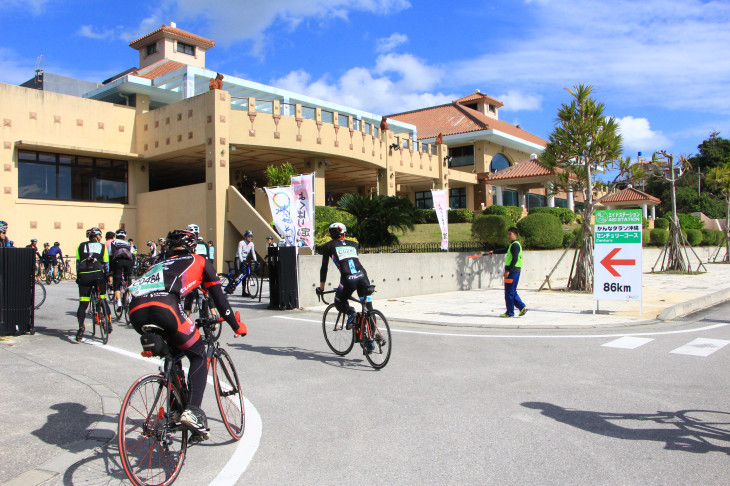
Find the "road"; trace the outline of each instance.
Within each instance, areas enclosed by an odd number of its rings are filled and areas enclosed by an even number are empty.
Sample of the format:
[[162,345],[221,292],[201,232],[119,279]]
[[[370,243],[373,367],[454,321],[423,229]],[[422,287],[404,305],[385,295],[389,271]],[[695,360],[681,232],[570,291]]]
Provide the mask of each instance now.
[[[393,356],[384,370],[374,371],[356,348],[346,357],[333,356],[324,341],[318,314],[299,311],[275,312],[241,297],[233,298],[249,328],[249,336],[235,341],[227,328],[222,339],[236,363],[249,401],[247,444],[230,442],[221,423],[210,386],[203,405],[211,420],[212,441],[191,448],[178,484],[271,484],[561,484],[729,484],[730,396],[727,379],[730,362],[730,304],[724,304],[677,322],[617,329],[555,330],[486,330],[393,322]],[[55,455],[69,455],[74,443],[103,413],[89,385],[78,382],[79,375],[122,398],[135,377],[155,371],[155,364],[135,357],[140,351],[137,333],[123,325],[117,326],[107,347],[73,343],[75,288],[71,283],[50,288],[48,301],[38,314],[38,334],[5,341],[0,358],[8,371],[0,392],[13,398],[0,413],[0,426],[5,430],[20,417],[30,434],[6,434],[0,441],[0,450],[22,450],[21,459],[10,462],[11,454],[0,452],[0,482],[10,479]],[[89,456],[72,465],[48,484],[125,484],[114,441],[81,454]],[[28,377],[23,362],[45,371]],[[50,379],[58,391],[43,393]],[[229,477],[218,477],[225,467]]]

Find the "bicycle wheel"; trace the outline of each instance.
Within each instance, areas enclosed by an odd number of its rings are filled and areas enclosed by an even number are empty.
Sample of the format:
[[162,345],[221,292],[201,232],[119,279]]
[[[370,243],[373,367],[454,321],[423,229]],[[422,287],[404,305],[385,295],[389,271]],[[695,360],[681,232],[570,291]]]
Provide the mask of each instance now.
[[44,285],[40,281],[35,281],[34,294],[34,308],[38,310],[44,302],[46,298],[46,290]]
[[243,398],[239,380],[233,363],[228,353],[223,349],[219,349],[219,355],[214,359],[213,368],[214,385],[216,398],[223,422],[230,435],[238,441],[242,436],[245,428],[245,414]]
[[96,311],[94,314],[95,324],[97,324],[100,330],[100,337],[103,344],[108,344],[109,323],[109,319],[108,315],[106,311],[106,307],[102,299],[96,296]]
[[[217,316],[217,313],[213,313],[211,310],[211,306],[213,305],[212,300],[208,298],[203,298],[200,305],[201,306],[200,317],[202,319],[206,319]],[[221,334],[222,330],[222,322],[217,322],[210,326],[211,330],[211,334],[212,338],[216,341],[218,340]]]
[[176,386],[166,387],[164,378],[159,375],[149,375],[139,379],[130,389],[124,399],[119,417],[118,430],[118,445],[125,473],[132,483],[139,486],[146,485],[169,485],[173,483],[181,471],[186,453],[188,434],[179,422],[179,416],[184,408],[181,395]]
[[231,280],[229,274],[221,273],[216,274],[219,278],[221,282],[221,287],[225,293],[229,295],[233,293],[233,291],[226,291],[227,287],[231,284]]
[[[374,310],[370,312],[370,316],[365,326],[366,339],[373,340],[374,348],[364,356],[374,369],[382,369],[388,362],[391,352],[391,335],[388,323],[384,315],[379,310]],[[366,341],[365,346],[369,341]]]
[[257,275],[252,272],[246,280],[246,291],[248,295],[252,298],[256,298],[258,295],[259,285]]
[[[113,310],[115,316],[117,320],[121,320],[124,314],[124,308],[123,306],[118,308],[115,301],[114,300],[112,296],[112,300],[110,304]],[[108,295],[114,295],[112,291],[111,293],[108,293]]]
[[326,309],[323,316],[322,325],[324,336],[328,346],[337,355],[343,356],[350,352],[354,344],[354,331],[345,329],[346,321],[346,314],[341,313],[336,309],[334,304],[330,304]]

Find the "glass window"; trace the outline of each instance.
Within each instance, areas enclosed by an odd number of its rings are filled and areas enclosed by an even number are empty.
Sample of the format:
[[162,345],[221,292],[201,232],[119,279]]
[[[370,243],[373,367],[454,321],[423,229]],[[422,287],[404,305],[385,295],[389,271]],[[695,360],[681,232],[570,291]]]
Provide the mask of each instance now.
[[469,145],[468,146],[454,147],[449,147],[448,152],[451,159],[449,163],[449,167],[456,167],[463,166],[474,165],[474,145]]
[[555,201],[555,207],[562,208],[568,208],[567,199],[561,198],[557,198],[556,196]]
[[177,46],[177,51],[183,53],[191,55],[194,55],[194,46],[184,43],[178,41]]
[[149,55],[153,54],[157,52],[157,48],[156,43],[154,43],[147,46],[146,47],[146,54]]
[[415,207],[422,209],[433,209],[433,202],[432,193],[429,189],[428,191],[415,192]]
[[519,206],[518,200],[518,193],[516,190],[505,189],[503,192],[503,206]]
[[466,208],[466,188],[454,188],[449,190],[449,205],[451,209]]
[[490,172],[496,172],[504,169],[510,166],[509,160],[502,154],[496,154],[492,159],[490,166]]
[[546,197],[543,195],[528,193],[527,196],[527,206],[528,212],[531,208],[540,207],[546,207]]

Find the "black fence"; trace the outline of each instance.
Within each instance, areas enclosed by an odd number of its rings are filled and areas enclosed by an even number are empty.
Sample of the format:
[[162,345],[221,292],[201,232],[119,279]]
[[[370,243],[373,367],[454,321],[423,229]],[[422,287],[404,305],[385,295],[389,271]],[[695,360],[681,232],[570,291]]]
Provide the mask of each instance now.
[[[385,246],[369,247],[361,247],[360,253],[422,253],[443,252],[440,247],[441,242],[428,242],[430,243],[406,244],[402,244]],[[484,243],[478,241],[460,242],[449,242],[448,252],[471,252],[486,251]]]
[[30,248],[0,248],[0,335],[17,335],[35,331],[34,330],[35,250]]

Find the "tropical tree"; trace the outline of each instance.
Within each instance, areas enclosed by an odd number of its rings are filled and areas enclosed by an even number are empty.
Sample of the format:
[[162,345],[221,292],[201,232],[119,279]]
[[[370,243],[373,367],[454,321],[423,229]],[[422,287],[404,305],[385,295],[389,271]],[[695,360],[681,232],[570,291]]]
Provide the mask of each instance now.
[[727,203],[726,218],[726,232],[725,236],[726,250],[726,254],[723,262],[729,262],[730,260],[730,205],[730,162],[729,164],[712,168],[707,176],[707,182],[719,190],[725,198]]
[[[571,290],[591,291],[593,287],[593,237],[591,221],[594,211],[594,189],[602,188],[610,191],[621,183],[626,183],[636,178],[641,178],[645,175],[639,164],[632,164],[630,158],[622,159],[622,140],[618,130],[618,123],[614,118],[604,116],[604,105],[591,97],[593,86],[580,84],[571,89],[566,89],[573,98],[570,103],[564,104],[559,108],[556,120],[556,126],[540,159],[543,164],[552,169],[556,175],[552,188],[553,192],[568,191],[579,192],[583,194],[585,206],[583,216],[581,245],[575,263],[575,271],[568,285]],[[613,179],[594,181],[594,175],[597,171],[614,175]]]
[[267,166],[265,170],[266,184],[269,187],[290,185],[291,181],[290,176],[299,174],[296,169],[290,162],[286,162],[278,166],[274,165]]
[[356,217],[356,222],[350,230],[358,239],[361,244],[368,246],[387,245],[397,243],[397,237],[389,230],[396,229],[403,231],[413,230],[415,223],[423,221],[422,212],[416,208],[410,200],[402,197],[377,195],[372,196],[353,194],[344,194],[338,204],[338,208]]

